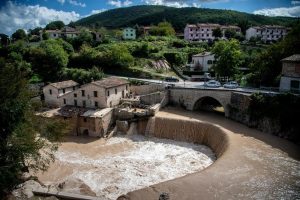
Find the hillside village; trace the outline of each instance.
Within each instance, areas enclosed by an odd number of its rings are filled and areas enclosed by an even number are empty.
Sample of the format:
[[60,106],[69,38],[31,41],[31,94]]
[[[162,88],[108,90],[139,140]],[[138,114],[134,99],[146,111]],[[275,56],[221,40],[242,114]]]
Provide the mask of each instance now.
[[[285,16],[262,16],[267,10],[269,15],[282,9],[273,6],[284,1],[199,1],[195,0],[193,5],[188,1],[153,1],[155,5],[148,5],[149,1],[108,1],[100,2],[79,0],[53,1],[37,1],[29,0],[25,3],[12,1],[0,5],[0,25],[5,33],[0,33],[0,153],[0,199],[90,199],[146,200],[217,199],[299,199],[299,163],[300,125],[299,121],[300,103],[300,24],[295,12],[299,1],[284,2],[285,12],[293,10]],[[246,5],[253,7],[257,3],[262,9],[253,11],[231,10],[231,6]],[[217,9],[213,6],[226,5],[226,9]],[[162,5],[176,5],[176,8]],[[203,7],[212,4],[211,9]],[[264,9],[267,4],[272,9]]]

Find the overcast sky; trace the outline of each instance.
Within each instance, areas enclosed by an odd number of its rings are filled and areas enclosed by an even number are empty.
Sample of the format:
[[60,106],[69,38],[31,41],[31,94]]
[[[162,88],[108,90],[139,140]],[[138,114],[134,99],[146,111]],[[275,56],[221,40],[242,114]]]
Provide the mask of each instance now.
[[175,7],[193,7],[210,8],[227,9],[270,16],[281,16],[300,17],[300,0],[218,0],[10,0],[0,0],[0,33],[11,34],[18,28],[22,28],[26,30],[39,26],[44,27],[49,22],[55,20],[61,20],[68,24],[71,21],[75,21],[81,18],[110,9],[138,5],[163,5]]

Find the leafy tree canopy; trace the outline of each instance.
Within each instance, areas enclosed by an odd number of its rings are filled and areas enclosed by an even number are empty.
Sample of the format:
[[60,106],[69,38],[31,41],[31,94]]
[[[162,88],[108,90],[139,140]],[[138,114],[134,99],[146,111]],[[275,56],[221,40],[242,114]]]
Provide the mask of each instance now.
[[220,38],[224,35],[223,34],[220,28],[217,28],[213,30],[213,33],[212,33],[215,38]]
[[49,23],[48,23],[45,28],[47,30],[54,30],[59,29],[59,30],[63,28],[65,26],[64,22],[60,21],[54,21]]
[[28,37],[27,36],[24,30],[22,29],[21,29],[16,30],[12,35],[12,39],[15,41],[20,40],[24,40]]
[[229,40],[231,41],[219,41],[214,44],[212,51],[215,55],[216,62],[213,67],[213,68],[218,75],[222,77],[233,77],[237,71],[239,66],[242,61],[243,55],[238,41],[234,39]]
[[[57,150],[57,143],[54,143],[65,133],[67,125],[57,120],[47,120],[36,116],[33,112],[35,107],[33,102],[31,100],[31,94],[28,89],[27,81],[26,80],[27,74],[23,71],[21,66],[15,63],[6,62],[0,62],[0,91],[1,95],[0,100],[0,122],[1,126],[0,133],[0,196],[3,197],[18,184],[22,181],[21,176],[23,172],[28,172],[28,170],[46,170],[50,162],[54,160],[53,151]],[[50,144],[48,141],[54,142]]]

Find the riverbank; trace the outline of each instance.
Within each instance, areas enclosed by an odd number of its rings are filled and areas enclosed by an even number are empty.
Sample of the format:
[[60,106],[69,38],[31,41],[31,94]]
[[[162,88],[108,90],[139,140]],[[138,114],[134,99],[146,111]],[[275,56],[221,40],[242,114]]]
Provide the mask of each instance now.
[[300,147],[286,140],[277,137],[273,135],[261,132],[220,116],[207,113],[201,113],[191,112],[175,108],[168,108],[159,112],[155,117],[170,119],[181,120],[192,120],[201,123],[209,123],[221,129],[228,137],[229,141],[227,149],[215,163],[203,171],[199,172],[139,190],[131,192],[118,199],[158,199],[159,195],[164,192],[169,194],[171,200],[178,199],[296,199],[300,198],[300,161]]

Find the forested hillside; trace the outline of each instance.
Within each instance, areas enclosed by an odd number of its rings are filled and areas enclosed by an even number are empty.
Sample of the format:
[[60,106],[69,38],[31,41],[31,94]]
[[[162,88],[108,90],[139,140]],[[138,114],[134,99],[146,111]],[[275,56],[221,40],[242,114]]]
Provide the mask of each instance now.
[[201,22],[205,23],[234,24],[243,26],[258,25],[262,25],[266,24],[271,25],[281,25],[288,26],[298,19],[287,17],[270,17],[245,13],[231,10],[225,10],[201,8],[177,8],[162,6],[144,6],[135,6],[110,10],[94,15],[81,19],[74,24],[78,25],[100,27],[117,28],[136,25],[147,25],[156,24],[164,20],[170,22],[177,31],[183,31],[183,29],[187,23],[196,23]]

